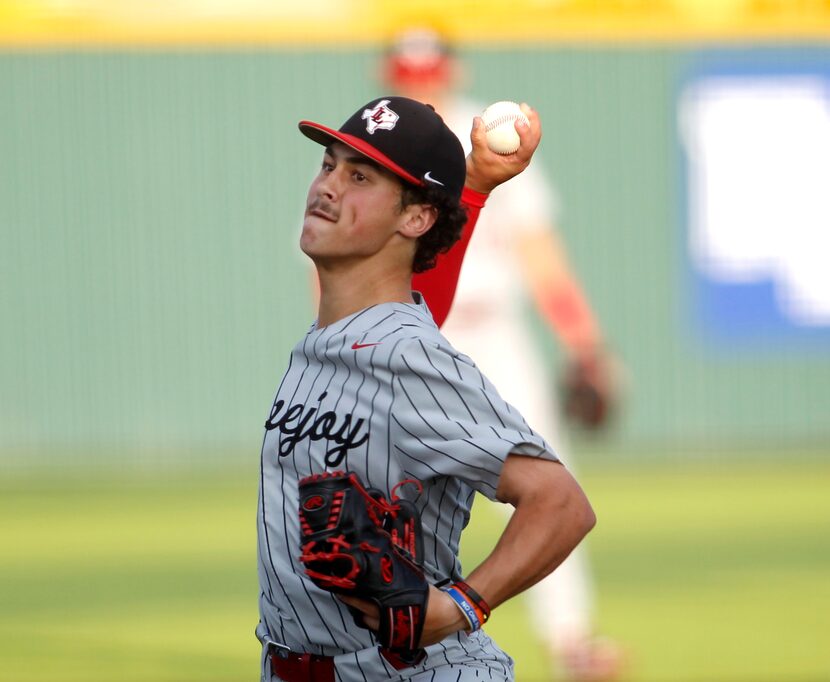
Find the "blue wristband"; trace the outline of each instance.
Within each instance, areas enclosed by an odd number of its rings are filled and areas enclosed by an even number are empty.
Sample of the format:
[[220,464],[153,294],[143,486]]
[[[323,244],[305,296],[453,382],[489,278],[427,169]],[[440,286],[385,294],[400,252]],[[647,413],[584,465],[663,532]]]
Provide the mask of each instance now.
[[470,626],[470,632],[474,632],[480,629],[482,624],[474,607],[468,601],[465,595],[459,590],[453,586],[451,586],[443,589],[456,603]]

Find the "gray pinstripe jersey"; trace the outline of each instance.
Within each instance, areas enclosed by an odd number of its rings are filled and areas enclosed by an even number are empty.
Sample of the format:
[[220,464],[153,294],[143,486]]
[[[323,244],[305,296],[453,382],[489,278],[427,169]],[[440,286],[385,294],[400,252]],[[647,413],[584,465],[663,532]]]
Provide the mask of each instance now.
[[[475,490],[493,499],[504,460],[511,451],[556,460],[550,446],[529,427],[516,409],[506,403],[469,358],[455,351],[441,335],[424,303],[386,303],[365,309],[324,328],[314,326],[294,350],[266,421],[262,450],[258,516],[258,540],[261,632],[297,651],[334,655],[353,652],[360,672],[355,679],[386,679],[393,676],[375,653],[377,644],[369,631],[356,626],[346,608],[338,600],[306,579],[300,561],[297,480],[310,474],[336,470],[354,470],[366,484],[387,492],[402,479],[417,478],[424,486],[420,496],[413,485],[399,488],[400,495],[413,500],[423,516],[426,575],[432,582],[463,577],[457,554],[461,533],[468,521]],[[470,637],[461,632],[428,649],[430,655],[420,668],[476,660],[504,670],[511,662],[481,631]]]

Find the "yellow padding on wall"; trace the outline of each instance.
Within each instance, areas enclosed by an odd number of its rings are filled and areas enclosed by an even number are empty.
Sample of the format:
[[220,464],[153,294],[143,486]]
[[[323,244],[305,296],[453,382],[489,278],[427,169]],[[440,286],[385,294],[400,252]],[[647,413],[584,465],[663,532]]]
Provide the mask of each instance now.
[[462,42],[488,43],[567,42],[661,42],[751,40],[812,40],[830,38],[830,0],[511,0],[302,0],[173,0],[163,3],[149,3],[144,0],[0,0],[0,43],[7,46],[125,44],[274,44],[315,47],[372,45],[382,41],[400,25],[415,23],[438,24]]

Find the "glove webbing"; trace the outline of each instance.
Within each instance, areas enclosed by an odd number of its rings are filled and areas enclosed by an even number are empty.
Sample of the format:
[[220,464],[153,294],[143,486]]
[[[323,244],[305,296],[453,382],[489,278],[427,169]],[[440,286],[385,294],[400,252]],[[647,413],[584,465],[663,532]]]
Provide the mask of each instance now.
[[[302,546],[302,553],[299,557],[301,561],[324,560],[335,562],[348,562],[352,566],[343,574],[337,576],[318,572],[306,567],[305,571],[308,576],[331,587],[352,590],[357,586],[355,579],[361,572],[362,568],[353,555],[342,551],[335,551],[327,552],[320,550],[313,550],[318,540],[312,540]],[[352,545],[341,535],[324,540],[337,549],[348,550]],[[370,552],[377,553],[381,550],[365,542],[358,544],[359,548]]]

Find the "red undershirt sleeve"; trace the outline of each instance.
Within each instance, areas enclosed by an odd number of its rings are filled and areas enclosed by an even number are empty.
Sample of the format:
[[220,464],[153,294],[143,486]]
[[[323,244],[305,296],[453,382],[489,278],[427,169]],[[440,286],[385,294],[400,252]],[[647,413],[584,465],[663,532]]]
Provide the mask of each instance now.
[[465,187],[462,192],[461,203],[467,212],[467,220],[462,231],[461,238],[445,253],[437,256],[435,268],[413,275],[412,288],[423,295],[436,323],[440,327],[446,319],[450,311],[455,294],[463,260],[480,212],[484,205],[488,195],[479,193]]

